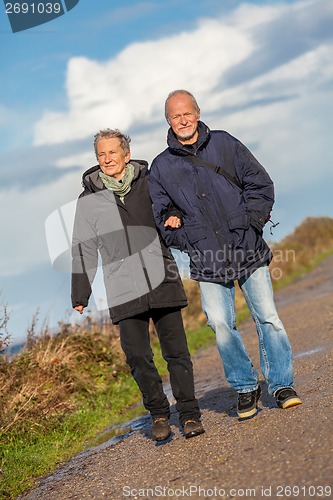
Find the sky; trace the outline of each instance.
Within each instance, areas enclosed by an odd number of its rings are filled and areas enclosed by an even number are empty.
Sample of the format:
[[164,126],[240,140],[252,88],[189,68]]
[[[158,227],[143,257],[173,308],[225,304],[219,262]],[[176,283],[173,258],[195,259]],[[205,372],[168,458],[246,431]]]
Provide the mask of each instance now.
[[[183,87],[195,95],[201,109],[201,119],[212,129],[226,130],[246,145],[268,171],[275,184],[276,200],[272,214],[273,222],[280,221],[272,237],[265,228],[265,238],[270,241],[279,241],[292,231],[308,216],[333,216],[332,191],[333,182],[332,155],[333,105],[333,0],[266,1],[208,0],[161,0],[149,1],[79,0],[78,4],[64,15],[37,27],[13,33],[2,2],[0,8],[0,206],[1,219],[0,280],[1,302],[7,304],[10,315],[8,327],[14,342],[23,340],[34,315],[38,310],[40,323],[47,321],[50,327],[56,327],[58,321],[74,321],[77,317],[70,304],[70,273],[52,267],[46,226],[50,229],[50,215],[65,205],[72,205],[81,191],[81,174],[96,162],[93,150],[93,135],[104,127],[119,128],[131,136],[132,157],[151,161],[166,145],[167,124],[164,118],[164,101],[169,92]],[[91,301],[91,310],[101,308],[97,291]]]

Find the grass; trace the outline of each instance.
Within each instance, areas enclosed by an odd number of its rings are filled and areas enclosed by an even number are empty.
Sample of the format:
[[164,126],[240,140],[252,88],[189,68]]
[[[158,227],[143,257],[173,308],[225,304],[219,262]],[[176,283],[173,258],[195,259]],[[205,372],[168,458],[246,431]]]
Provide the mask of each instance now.
[[[102,394],[94,400],[94,404],[85,403],[76,411],[65,416],[57,421],[49,422],[49,428],[32,429],[21,435],[17,433],[12,433],[11,439],[7,440],[1,452],[1,458],[3,474],[2,483],[0,489],[0,498],[15,498],[21,493],[33,486],[34,478],[44,475],[53,471],[57,466],[88,447],[97,445],[96,435],[108,426],[123,422],[143,413],[143,409],[141,405],[137,408],[122,410],[140,401],[140,397],[136,386],[132,378],[124,374],[119,379],[110,392]],[[116,402],[110,409],[105,401],[112,401]]]
[[333,248],[314,256],[310,262],[308,262],[301,267],[285,276],[280,280],[273,283],[274,290],[277,290],[295,281],[299,278],[303,276],[308,273],[316,267],[324,260],[333,254]]
[[[25,349],[12,360],[0,357],[0,385],[1,389],[0,412],[0,498],[13,499],[34,485],[34,479],[56,470],[57,466],[88,447],[95,446],[108,439],[118,432],[117,424],[125,423],[135,417],[146,413],[141,403],[141,395],[130,374],[120,347],[117,329],[107,322],[94,322],[90,317],[81,325],[60,323],[58,333],[52,336],[45,325],[37,334],[37,320],[35,317],[29,329]],[[306,220],[295,232],[273,248],[274,258],[270,267],[279,271],[279,280],[273,280],[275,289],[284,286],[315,267],[322,259],[333,253],[333,218],[310,219]],[[191,354],[215,344],[215,335],[205,324],[205,318],[201,310],[198,284],[189,281],[184,284],[190,305],[183,312],[189,347]],[[7,324],[9,319],[6,307],[0,300],[0,352],[8,342]],[[154,358],[158,369],[162,376],[167,372],[166,363],[162,357],[156,337],[152,331]],[[238,290],[236,297],[238,323],[249,316],[248,311]],[[291,249],[295,258],[282,259]]]
[[[115,371],[114,358],[111,366],[105,360],[97,363],[95,358],[93,371],[91,362],[77,377],[80,386],[82,377],[85,376],[85,384],[91,385],[89,392],[77,388],[74,394],[68,394],[69,402],[59,413],[47,415],[47,418],[39,418],[45,409],[45,404],[41,409],[37,399],[33,405],[29,397],[25,400],[32,404],[32,408],[26,407],[27,412],[19,417],[7,431],[0,434],[0,467],[2,474],[0,485],[0,498],[14,498],[33,486],[35,479],[55,470],[57,466],[83,450],[102,443],[121,431],[111,428],[126,422],[136,417],[147,413],[141,403],[141,395],[123,360],[118,361],[117,372],[112,378],[110,374],[110,366]],[[60,341],[49,337],[44,332],[27,351],[22,353],[14,364],[19,366],[19,371],[32,370],[38,358],[42,367],[51,363],[55,355],[73,363],[73,358],[66,354],[66,337]],[[187,333],[189,347],[192,353],[214,343],[214,335],[208,327],[201,327],[197,331]],[[156,366],[163,377],[167,372],[166,363],[162,356],[156,337],[152,334],[153,340],[152,344]],[[86,347],[91,345],[86,336],[91,337],[103,352],[103,342],[108,343],[108,335],[84,331]],[[49,373],[48,380],[50,391],[54,394],[54,379]],[[70,344],[76,345],[79,338],[77,334]],[[80,359],[87,357],[81,348]],[[41,378],[39,376],[39,387],[44,391]],[[4,425],[9,425],[8,418],[2,423],[4,431]],[[29,391],[33,391],[31,380]],[[58,383],[60,379],[53,374]],[[67,372],[71,370],[67,364]],[[16,408],[16,416],[20,410]],[[71,380],[71,375],[67,374]]]

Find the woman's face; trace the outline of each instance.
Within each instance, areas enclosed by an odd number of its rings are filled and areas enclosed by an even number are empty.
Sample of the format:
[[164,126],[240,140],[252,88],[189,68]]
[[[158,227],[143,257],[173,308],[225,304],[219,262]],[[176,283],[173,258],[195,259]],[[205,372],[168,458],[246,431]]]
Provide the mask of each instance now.
[[99,140],[96,146],[97,154],[97,158],[100,166],[103,173],[109,176],[113,177],[117,180],[120,180],[125,172],[126,166],[130,159],[130,152],[125,153],[121,146],[119,138],[114,137],[112,138],[107,138]]

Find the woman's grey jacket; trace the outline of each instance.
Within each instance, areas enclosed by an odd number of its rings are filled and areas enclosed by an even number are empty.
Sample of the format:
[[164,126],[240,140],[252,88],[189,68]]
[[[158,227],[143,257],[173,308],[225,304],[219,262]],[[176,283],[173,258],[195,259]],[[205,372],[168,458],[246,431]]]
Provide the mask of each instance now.
[[123,202],[110,190],[105,188],[99,176],[100,169],[98,165],[86,171],[83,175],[83,192],[78,199],[74,224],[72,250],[72,307],[79,305],[87,306],[92,292],[91,286],[97,270],[98,265],[102,265],[105,288],[111,319],[116,324],[121,320],[144,312],[152,308],[177,307],[185,307],[187,302],[177,266],[171,253],[163,243],[156,229],[148,188],[147,173],[148,169],[147,162],[140,160],[130,161],[136,170],[130,191],[125,197]]

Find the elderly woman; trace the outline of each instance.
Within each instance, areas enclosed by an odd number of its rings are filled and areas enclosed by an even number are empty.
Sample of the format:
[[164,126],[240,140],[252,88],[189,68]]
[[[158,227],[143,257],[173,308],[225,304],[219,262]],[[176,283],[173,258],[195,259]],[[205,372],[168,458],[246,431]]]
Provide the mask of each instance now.
[[194,392],[193,369],[182,321],[181,308],[188,305],[176,264],[171,253],[165,246],[156,230],[148,188],[147,175],[148,167],[147,162],[140,160],[130,161],[130,138],[117,130],[105,129],[96,134],[94,140],[95,153],[99,164],[83,173],[83,191],[78,200],[74,224],[72,254],[72,305],[80,314],[88,304],[91,293],[91,287],[97,268],[99,254],[102,262],[104,280],[110,314],[113,324],[119,324],[121,345],[132,374],[141,391],[145,408],[150,412],[152,419],[152,433],[155,441],[163,441],[170,436],[171,430],[169,422],[170,412],[169,402],[163,390],[162,382],[153,360],[149,334],[149,320],[153,321],[159,338],[162,354],[167,363],[172,391],[175,398],[180,422],[187,439],[204,432],[200,419],[200,412]]

